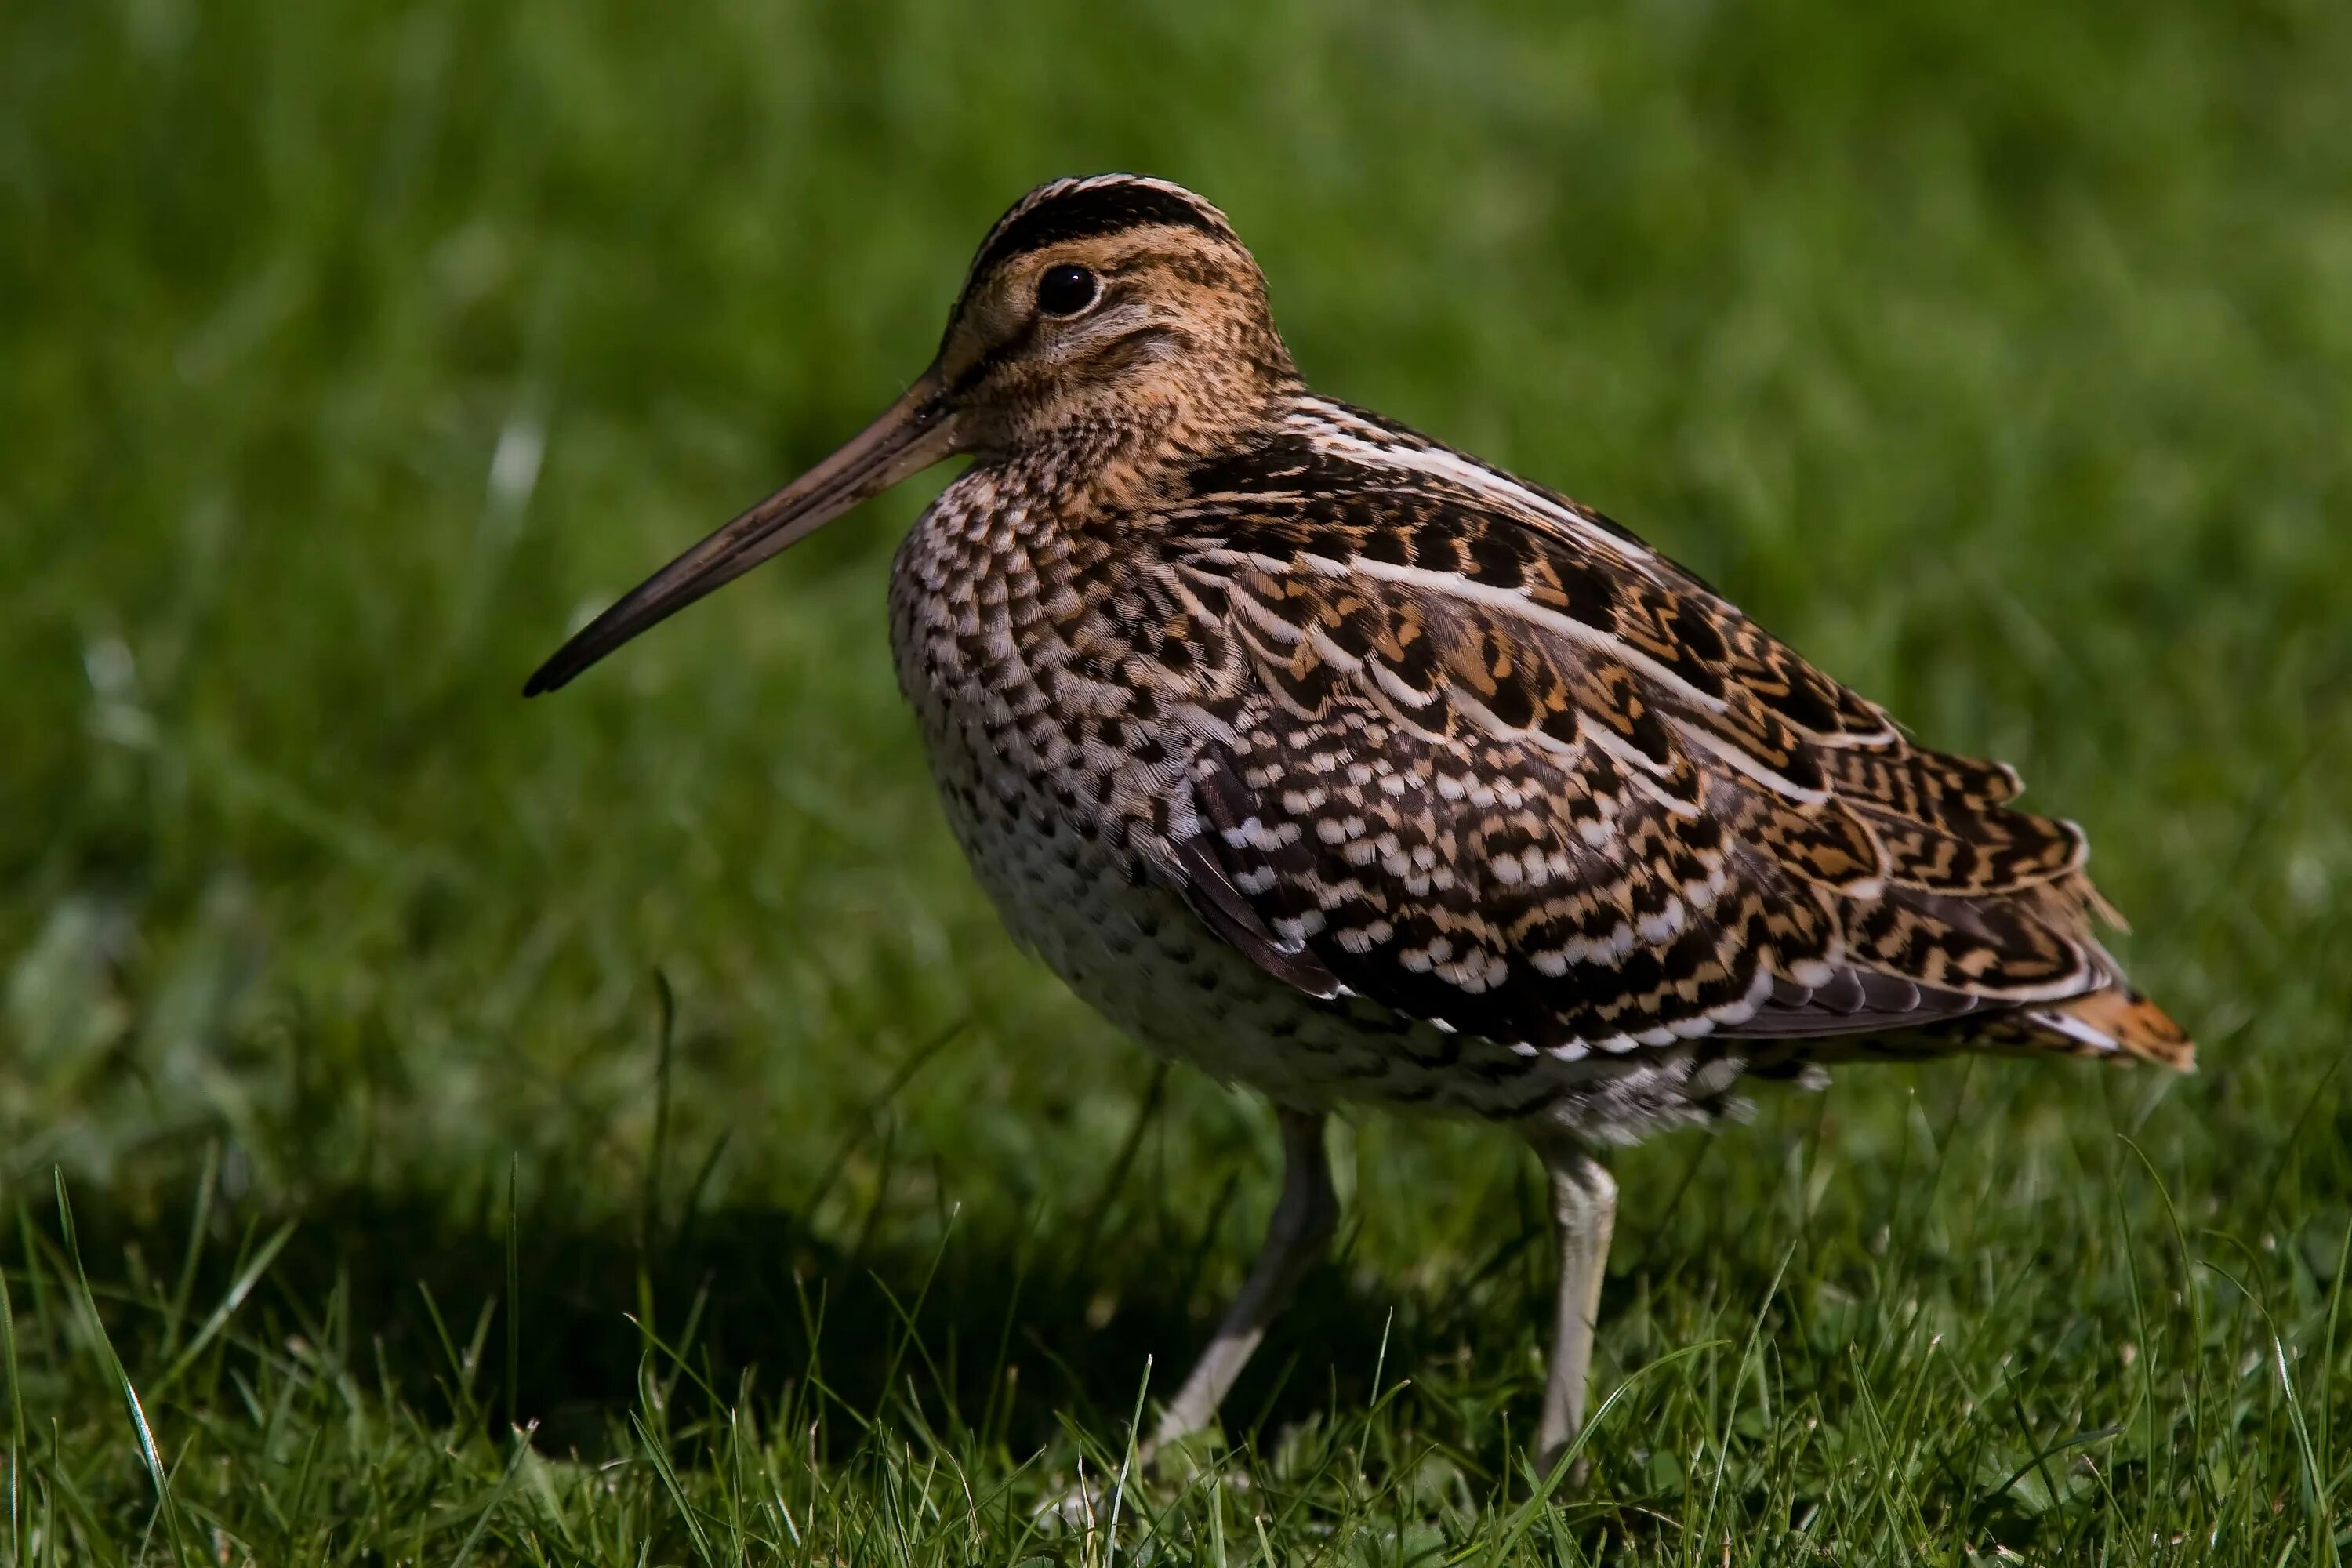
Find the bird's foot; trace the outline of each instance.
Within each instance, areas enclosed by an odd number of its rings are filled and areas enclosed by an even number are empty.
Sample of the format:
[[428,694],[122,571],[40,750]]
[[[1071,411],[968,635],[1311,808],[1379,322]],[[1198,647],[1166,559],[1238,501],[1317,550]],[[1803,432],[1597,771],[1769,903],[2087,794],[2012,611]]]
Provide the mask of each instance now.
[[1213,1426],[1174,1438],[1157,1438],[1136,1447],[1117,1469],[1107,1471],[1080,1460],[1075,1480],[1046,1497],[1033,1511],[1033,1518],[1075,1531],[1109,1531],[1119,1518],[1129,1517],[1139,1493],[1146,1485],[1158,1489],[1190,1486],[1209,1476],[1217,1484],[1245,1490],[1249,1480],[1241,1471],[1220,1472],[1218,1462],[1224,1451],[1222,1438]]

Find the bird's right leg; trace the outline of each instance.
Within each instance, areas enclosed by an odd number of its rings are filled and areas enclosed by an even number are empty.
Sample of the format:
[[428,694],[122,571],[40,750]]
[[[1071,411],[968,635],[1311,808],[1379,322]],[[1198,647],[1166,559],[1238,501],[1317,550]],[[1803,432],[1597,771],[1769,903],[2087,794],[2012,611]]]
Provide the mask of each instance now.
[[1285,1151],[1285,1182],[1257,1259],[1215,1334],[1171,1403],[1143,1452],[1144,1458],[1206,1425],[1301,1279],[1326,1253],[1336,1225],[1337,1206],[1324,1140],[1325,1114],[1277,1107]]
[[[1549,1138],[1536,1144],[1550,1179],[1559,1268],[1555,1301],[1554,1340],[1538,1438],[1538,1463],[1547,1475],[1580,1430],[1585,1414],[1593,1337],[1615,1214],[1618,1186],[1605,1168],[1582,1150]],[[1571,1485],[1580,1484],[1587,1463],[1580,1459],[1568,1479]]]

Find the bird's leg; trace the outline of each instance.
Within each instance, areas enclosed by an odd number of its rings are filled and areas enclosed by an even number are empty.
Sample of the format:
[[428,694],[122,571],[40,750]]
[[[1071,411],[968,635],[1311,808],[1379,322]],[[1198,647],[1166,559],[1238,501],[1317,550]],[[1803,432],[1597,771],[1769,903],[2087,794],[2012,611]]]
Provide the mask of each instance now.
[[1144,1458],[1206,1425],[1300,1279],[1325,1254],[1337,1221],[1337,1206],[1324,1141],[1325,1114],[1277,1107],[1285,1151],[1285,1181],[1259,1254],[1241,1290],[1222,1321],[1216,1333],[1168,1406],[1143,1453]]
[[[1549,1140],[1537,1144],[1549,1176],[1559,1265],[1555,1307],[1554,1337],[1538,1433],[1538,1462],[1547,1476],[1581,1428],[1586,1408],[1590,1367],[1600,1299],[1615,1214],[1617,1184],[1601,1164],[1579,1148]],[[1580,1481],[1587,1464],[1580,1459],[1574,1479]]]

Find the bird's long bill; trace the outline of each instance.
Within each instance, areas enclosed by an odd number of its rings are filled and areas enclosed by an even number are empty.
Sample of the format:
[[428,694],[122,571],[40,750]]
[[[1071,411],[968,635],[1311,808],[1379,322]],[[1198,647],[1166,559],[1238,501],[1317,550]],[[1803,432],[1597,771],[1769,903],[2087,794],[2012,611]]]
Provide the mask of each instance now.
[[934,367],[866,428],[807,473],[731,521],[633,590],[574,636],[531,676],[523,691],[529,697],[558,689],[640,633],[793,544],[869,498],[952,454],[955,445],[939,374]]

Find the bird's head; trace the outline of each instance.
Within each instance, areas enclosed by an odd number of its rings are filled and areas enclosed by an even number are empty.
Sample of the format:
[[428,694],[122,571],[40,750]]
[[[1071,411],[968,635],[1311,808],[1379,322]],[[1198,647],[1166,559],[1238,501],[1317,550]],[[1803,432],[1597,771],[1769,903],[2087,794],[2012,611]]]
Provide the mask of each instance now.
[[1037,455],[1111,486],[1147,485],[1159,465],[1205,452],[1257,419],[1296,374],[1271,318],[1263,273],[1219,210],[1179,185],[1142,176],[1106,175],[1050,182],[1018,201],[984,238],[952,310],[938,356],[898,400],[831,457],[695,546],[594,619],[531,677],[527,695],[558,688],[632,637],[900,480],[952,456],[971,454],[985,463]]
[[1066,446],[1081,449],[1144,440],[1181,449],[1215,441],[1238,418],[1251,418],[1295,373],[1268,310],[1265,277],[1222,213],[1196,195],[1164,181],[1113,175],[1054,182],[1030,194],[1000,220],[982,245],[950,318],[935,369],[965,449],[986,457]]

